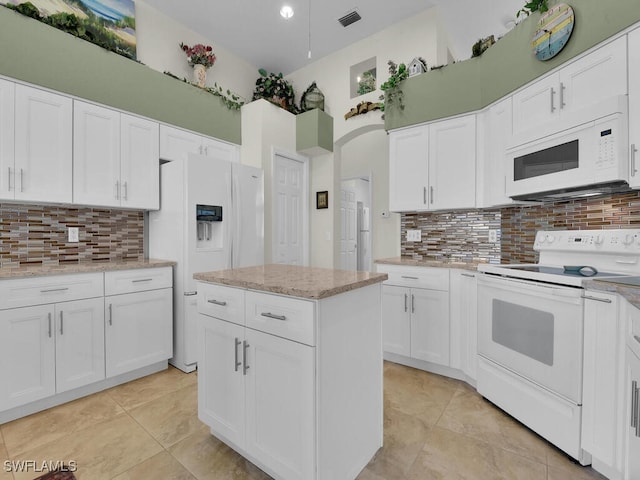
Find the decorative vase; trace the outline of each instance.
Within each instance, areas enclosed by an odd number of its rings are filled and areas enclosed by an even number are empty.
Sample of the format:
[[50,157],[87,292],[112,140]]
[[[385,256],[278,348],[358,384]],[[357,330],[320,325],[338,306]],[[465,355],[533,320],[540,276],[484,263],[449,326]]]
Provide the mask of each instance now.
[[196,64],[193,66],[194,76],[194,82],[201,88],[205,88],[206,84],[206,67],[200,64]]

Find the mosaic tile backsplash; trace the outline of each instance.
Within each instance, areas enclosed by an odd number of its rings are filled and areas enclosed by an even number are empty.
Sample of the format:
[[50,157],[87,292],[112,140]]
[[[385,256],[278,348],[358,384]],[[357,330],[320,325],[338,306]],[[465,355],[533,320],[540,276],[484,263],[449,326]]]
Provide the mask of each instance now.
[[[99,208],[74,208],[63,206],[46,206],[0,203],[0,268],[11,268],[23,265],[52,265],[70,263],[119,260],[142,259],[144,255],[144,220],[142,212]],[[68,243],[68,227],[79,227],[79,243]]]
[[[593,198],[527,206],[516,206],[500,209],[426,213],[404,213],[401,218],[401,255],[420,259],[441,260],[474,261],[496,263],[536,263],[539,259],[533,249],[535,233],[539,230],[586,229],[640,228],[640,191]],[[405,241],[407,229],[422,229],[422,242],[409,242]],[[498,229],[498,243],[489,243],[489,229]]]
[[[446,260],[466,262],[483,262],[500,263],[500,243],[489,243],[489,229],[499,230],[501,220],[500,209],[492,210],[474,210],[426,213],[404,213],[401,218],[401,255],[426,260]],[[422,233],[422,242],[409,242],[405,241],[407,229],[420,229]]]

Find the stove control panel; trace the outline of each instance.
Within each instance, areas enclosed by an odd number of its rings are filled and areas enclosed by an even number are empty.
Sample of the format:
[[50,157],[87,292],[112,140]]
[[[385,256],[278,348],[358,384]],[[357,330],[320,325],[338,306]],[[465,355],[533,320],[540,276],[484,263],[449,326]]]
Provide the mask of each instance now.
[[535,251],[598,252],[616,254],[635,254],[640,253],[640,229],[617,229],[613,230],[572,230],[550,231],[538,231],[535,238],[534,247]]

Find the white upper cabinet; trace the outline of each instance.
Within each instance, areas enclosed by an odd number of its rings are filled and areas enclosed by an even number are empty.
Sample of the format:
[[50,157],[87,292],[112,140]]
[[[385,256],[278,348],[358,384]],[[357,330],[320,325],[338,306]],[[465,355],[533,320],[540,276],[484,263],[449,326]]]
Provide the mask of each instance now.
[[429,125],[429,209],[439,210],[476,207],[476,114],[437,122]]
[[143,209],[159,209],[159,162],[158,145],[159,127],[158,123],[118,112],[114,110],[79,101],[74,101],[74,168],[73,175],[74,203],[80,204]]
[[189,154],[193,154],[204,155],[229,161],[235,162],[239,161],[239,154],[237,146],[181,129],[165,125],[160,125],[160,158],[171,161],[181,159],[186,159]]
[[478,207],[485,208],[509,204],[513,202],[506,194],[506,183],[507,165],[506,150],[511,138],[512,130],[512,97],[507,97],[484,111],[478,121],[478,156]]
[[390,193],[389,208],[394,211],[437,210],[475,207],[476,177],[476,115],[472,114],[396,131],[390,133],[389,176]]
[[159,185],[159,123],[122,113],[120,122],[121,132],[120,178],[122,187],[121,192],[121,205],[125,207],[149,210],[156,210],[160,208],[159,201],[160,196]]
[[574,126],[598,113],[590,113],[585,116],[581,111],[591,109],[595,112],[601,107],[606,114],[608,108],[602,103],[614,97],[627,94],[627,82],[626,37],[623,36],[566,65],[554,73],[537,81],[513,95],[513,146]]
[[114,206],[120,206],[120,113],[113,110],[79,101],[74,101],[74,159],[73,182],[73,199],[75,203],[89,205]]
[[71,98],[17,84],[15,88],[15,162],[12,174],[13,178],[12,187],[14,200],[60,203],[72,203],[72,102]]
[[429,133],[428,126],[417,126],[398,131],[390,132],[389,137],[390,152],[389,157],[389,210],[396,211],[427,210],[428,170],[428,151]]
[[629,129],[630,155],[630,161],[631,169],[629,182],[631,186],[636,188],[640,187],[640,155],[638,151],[640,148],[640,28],[629,33],[628,38],[628,43],[629,102]]
[[0,198],[7,199],[12,199],[14,196],[14,180],[13,176],[14,166],[14,109],[15,87],[14,83],[0,79]]
[[186,159],[188,154],[201,154],[202,139],[201,136],[191,132],[165,125],[160,125],[160,158],[172,161],[182,159]]

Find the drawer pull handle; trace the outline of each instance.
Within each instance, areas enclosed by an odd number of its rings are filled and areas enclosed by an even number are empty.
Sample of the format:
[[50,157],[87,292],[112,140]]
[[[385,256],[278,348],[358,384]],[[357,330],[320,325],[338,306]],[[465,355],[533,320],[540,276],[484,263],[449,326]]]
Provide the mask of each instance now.
[[612,303],[612,300],[610,299],[605,299],[591,296],[585,295],[580,298],[586,299],[593,300],[605,303]]
[[63,325],[64,320],[63,315],[63,311],[61,311],[60,314],[60,335],[63,335],[64,333],[64,329]]
[[197,291],[190,291],[188,292],[184,292],[183,295],[186,296],[195,296],[197,295]]
[[247,341],[243,341],[243,375],[247,375],[247,372],[250,368],[247,361],[247,349],[248,349],[250,345]]
[[63,288],[46,289],[39,291],[42,293],[59,292],[69,290],[68,286]]
[[207,301],[209,303],[221,306],[226,306],[227,304],[227,302],[225,301],[218,301],[214,299],[211,299]]
[[284,321],[286,320],[286,316],[284,315],[279,315],[273,314],[269,312],[262,312],[261,314],[262,316],[270,318],[279,320]]
[[132,280],[132,283],[148,282],[154,280],[151,278],[143,278],[145,279],[140,279]]
[[418,277],[410,276],[403,276],[405,275],[401,276],[401,278],[406,279],[416,280],[420,279]]
[[239,360],[238,348],[241,344],[242,343],[236,336],[235,338],[234,359],[235,368],[235,372],[237,372],[239,368],[242,364]]
[[474,274],[462,273],[461,272],[461,276],[462,276],[470,278],[475,278],[475,275]]

